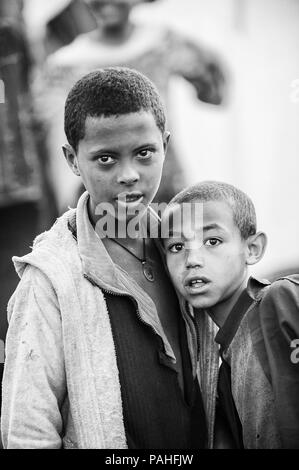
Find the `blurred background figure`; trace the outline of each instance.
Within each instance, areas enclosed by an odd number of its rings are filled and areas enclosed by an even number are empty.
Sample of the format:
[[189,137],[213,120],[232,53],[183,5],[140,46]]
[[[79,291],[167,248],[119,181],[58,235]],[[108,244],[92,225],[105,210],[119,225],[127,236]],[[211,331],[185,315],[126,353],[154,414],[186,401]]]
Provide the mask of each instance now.
[[185,178],[191,184],[198,180],[215,179],[236,185],[250,195],[255,203],[260,228],[267,232],[269,240],[264,260],[252,269],[252,273],[262,277],[276,278],[283,273],[299,272],[299,215],[297,211],[299,162],[299,2],[295,0],[189,0],[182,3],[178,0],[163,1],[155,13],[147,16],[153,21],[162,21],[167,14],[167,21],[174,29],[186,31],[202,44],[206,43],[219,54],[229,70],[229,101],[226,107],[196,106],[193,92],[185,81],[179,80],[172,84],[175,98],[172,102],[173,131],[177,141],[178,154],[184,157]]
[[[21,254],[28,250],[35,236],[45,227],[53,221],[57,214],[53,209],[53,198],[49,198],[44,161],[39,156],[45,157],[44,152],[39,152],[38,136],[38,127],[34,120],[32,109],[32,101],[29,84],[30,77],[31,61],[22,15],[23,2],[16,0],[1,0],[0,7],[0,75],[2,96],[0,102],[0,217],[1,221],[0,236],[0,331],[1,347],[4,342],[7,328],[6,312],[7,302],[15,289],[18,281],[11,259],[13,255]],[[0,367],[1,379],[3,367],[2,361]]]
[[[43,112],[43,118],[48,124],[48,133],[47,140],[51,157],[51,163],[59,208],[62,212],[68,205],[75,205],[79,196],[78,181],[69,171],[62,157],[61,146],[66,140],[63,131],[63,105],[69,89],[81,76],[96,68],[115,65],[126,66],[137,69],[152,79],[158,88],[168,109],[169,87],[171,76],[179,76],[185,78],[194,88],[199,101],[215,105],[221,104],[224,97],[224,75],[218,59],[206,48],[199,46],[197,42],[165,26],[154,22],[138,21],[132,18],[133,10],[143,4],[145,0],[87,0],[83,3],[73,2],[48,23],[47,31],[52,28],[52,39],[59,23],[62,34],[56,38],[67,42],[78,28],[69,28],[66,12],[70,12],[70,5],[73,5],[73,15],[78,18],[78,11],[87,11],[92,19],[91,31],[80,34],[68,45],[59,49],[49,57],[38,83],[39,108]],[[172,143],[169,148],[161,184],[156,200],[167,201],[186,184],[181,165]],[[84,28],[88,26],[88,14],[84,13]],[[168,112],[170,122],[172,117]]]

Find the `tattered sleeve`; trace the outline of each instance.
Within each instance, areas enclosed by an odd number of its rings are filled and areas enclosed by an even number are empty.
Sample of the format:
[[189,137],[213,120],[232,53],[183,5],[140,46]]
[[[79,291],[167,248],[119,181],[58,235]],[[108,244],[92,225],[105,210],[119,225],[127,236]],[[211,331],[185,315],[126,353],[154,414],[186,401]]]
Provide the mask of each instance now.
[[37,269],[31,266],[26,268],[26,270],[15,293],[11,299],[8,307],[9,325],[6,342],[6,353],[3,386],[2,419],[1,423],[3,444],[5,448],[61,448],[61,436],[63,425],[60,410],[66,394],[66,384],[64,368],[64,355],[63,350],[61,320],[55,293],[47,278]]

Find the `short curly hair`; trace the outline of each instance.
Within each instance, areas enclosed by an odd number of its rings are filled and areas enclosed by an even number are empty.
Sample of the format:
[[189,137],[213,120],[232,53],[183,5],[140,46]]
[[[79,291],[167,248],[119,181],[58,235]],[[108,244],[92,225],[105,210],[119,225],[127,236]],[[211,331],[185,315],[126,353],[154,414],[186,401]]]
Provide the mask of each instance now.
[[255,234],[257,229],[256,214],[253,202],[251,200],[244,192],[234,186],[227,183],[216,181],[203,181],[186,188],[173,197],[168,206],[192,202],[224,201],[231,207],[234,221],[240,232],[242,239],[246,240],[250,236]]
[[159,94],[154,84],[145,76],[136,70],[123,67],[109,67],[98,69],[82,77],[72,88],[69,93],[65,104],[64,127],[65,132],[68,142],[77,152],[79,141],[85,137],[85,124],[87,116],[94,117],[108,117],[114,115],[120,115],[142,111],[150,111],[153,115],[157,126],[163,134],[165,130],[165,126],[166,118],[163,104]]

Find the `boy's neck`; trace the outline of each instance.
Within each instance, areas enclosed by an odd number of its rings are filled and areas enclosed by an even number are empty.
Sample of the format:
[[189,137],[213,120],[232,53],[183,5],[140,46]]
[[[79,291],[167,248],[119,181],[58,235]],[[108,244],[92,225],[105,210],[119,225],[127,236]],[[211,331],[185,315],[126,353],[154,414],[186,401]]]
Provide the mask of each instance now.
[[126,42],[131,36],[133,32],[134,28],[134,23],[128,22],[116,28],[100,28],[94,31],[92,37],[98,42],[102,42],[110,44],[121,44]]
[[[101,238],[111,238],[116,239],[125,244],[128,244],[132,246],[137,245],[142,241],[142,233],[144,237],[144,230],[142,227],[143,220],[147,213],[145,210],[145,213],[140,214],[138,217],[138,225],[137,222],[137,215],[132,228],[130,229],[134,229],[134,236],[128,234],[128,225],[130,221],[119,221],[118,219],[111,217],[111,222],[110,227],[114,229],[110,235],[107,228],[107,234],[97,232]],[[95,231],[100,230],[101,226],[100,221],[101,217],[95,214],[95,211],[92,205],[91,198],[89,198],[87,206],[88,216],[92,226]],[[138,236],[135,234],[135,230],[140,232]],[[107,219],[107,214],[105,217],[105,222]],[[120,223],[122,225],[120,228]]]
[[216,324],[221,328],[224,324],[232,309],[236,303],[243,290],[246,289],[249,276],[248,272],[246,272],[243,279],[238,288],[234,291],[230,297],[212,307],[207,310],[209,315]]

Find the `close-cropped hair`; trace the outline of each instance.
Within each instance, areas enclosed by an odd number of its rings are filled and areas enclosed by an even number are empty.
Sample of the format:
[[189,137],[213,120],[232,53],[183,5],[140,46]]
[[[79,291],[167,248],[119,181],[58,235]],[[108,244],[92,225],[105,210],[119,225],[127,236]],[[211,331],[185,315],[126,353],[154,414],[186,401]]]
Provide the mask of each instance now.
[[165,130],[165,124],[166,118],[163,104],[159,94],[154,84],[145,76],[136,70],[123,67],[109,67],[100,69],[87,74],[77,81],[70,91],[66,100],[65,107],[64,130],[69,143],[77,152],[79,141],[85,137],[85,125],[87,117],[104,117],[115,116],[144,111],[152,113],[158,128],[163,134]]
[[244,192],[234,186],[227,183],[215,181],[203,181],[186,188],[173,197],[168,206],[169,207],[175,204],[180,204],[192,202],[222,201],[227,203],[232,210],[234,223],[238,228],[243,239],[246,240],[250,236],[256,234],[256,212],[252,201]]

